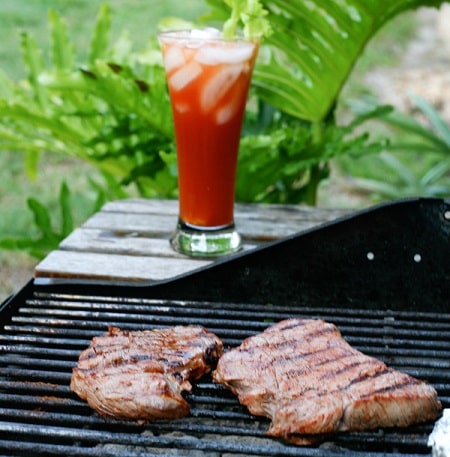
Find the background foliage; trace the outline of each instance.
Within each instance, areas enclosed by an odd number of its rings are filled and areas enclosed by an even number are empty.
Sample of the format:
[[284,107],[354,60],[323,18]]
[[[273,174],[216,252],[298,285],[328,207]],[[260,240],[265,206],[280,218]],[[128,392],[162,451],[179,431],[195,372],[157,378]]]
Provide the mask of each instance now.
[[[155,40],[156,21],[146,31],[142,11],[151,9],[148,2],[115,1],[97,11],[98,3],[78,0],[73,2],[39,0],[34,4],[43,10],[51,6],[46,23],[48,39],[24,30],[19,41],[24,68],[14,69],[12,78],[6,71],[0,72],[0,157],[26,156],[22,170],[15,159],[4,168],[23,179],[35,178],[40,182],[39,191],[27,200],[31,219],[21,234],[5,225],[0,248],[25,250],[38,257],[56,245],[74,226],[108,199],[137,195],[147,197],[176,197],[176,167],[171,120],[159,50]],[[371,104],[359,105],[345,121],[336,122],[335,110],[339,95],[363,49],[382,25],[401,11],[423,4],[438,5],[440,1],[395,0],[381,12],[379,1],[353,0],[363,12],[361,20],[346,21],[344,3],[336,3],[332,12],[329,1],[313,12],[309,1],[294,9],[290,0],[275,0],[269,3],[283,9],[284,15],[272,10],[276,32],[263,52],[256,70],[240,151],[237,197],[240,201],[315,203],[319,185],[329,175],[331,159],[347,163],[358,157],[380,157],[379,162],[393,175],[391,187],[376,177],[355,180],[355,184],[380,198],[394,198],[414,193],[439,195],[448,191],[448,160],[441,166],[442,156],[448,157],[445,123],[421,101],[420,107],[432,123],[432,129],[425,129],[410,119],[401,118],[388,107]],[[407,145],[367,134],[366,121],[375,119],[416,138],[413,149],[435,157],[423,174],[411,172],[408,164],[391,154]],[[180,10],[180,2],[155,2],[169,8],[158,17],[172,13],[192,20],[208,9],[203,2],[189,2],[189,12]],[[65,168],[64,180],[41,181],[54,161]],[[221,0],[206,0],[214,10],[214,18],[222,19]],[[120,32],[122,24],[133,25],[133,35]],[[19,7],[18,13],[31,15],[33,10]],[[312,34],[301,25],[311,19]],[[8,8],[14,10],[19,2],[7,2]],[[80,40],[71,38],[74,28],[80,35]],[[336,17],[337,22],[330,27],[329,17]],[[92,167],[81,168],[79,159]],[[39,193],[50,192],[51,200]],[[84,181],[80,186],[75,181],[81,177]]]

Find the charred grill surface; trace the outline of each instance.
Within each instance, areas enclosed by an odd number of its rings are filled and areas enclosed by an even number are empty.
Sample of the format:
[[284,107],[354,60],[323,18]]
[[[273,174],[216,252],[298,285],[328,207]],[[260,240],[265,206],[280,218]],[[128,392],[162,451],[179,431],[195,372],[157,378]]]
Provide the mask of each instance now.
[[245,338],[261,333],[272,324],[290,318],[319,318],[336,325],[348,343],[365,354],[378,358],[389,366],[429,383],[435,389],[444,408],[450,408],[450,314],[435,313],[431,308],[420,312],[351,309],[347,307],[273,306],[267,303],[242,303],[169,300],[104,295],[68,295],[32,287],[26,288],[5,306],[1,315],[0,344],[0,454],[15,456],[45,455],[66,456],[193,456],[197,457],[268,456],[374,457],[431,455],[426,441],[432,429],[432,423],[413,425],[404,429],[395,428],[356,432],[338,432],[319,445],[302,447],[265,435],[270,424],[268,418],[252,416],[230,391],[214,383],[208,374],[199,381],[192,381],[192,391],[187,393],[186,399],[191,407],[189,416],[173,420],[161,420],[144,424],[122,420],[106,419],[96,413],[70,389],[71,375],[80,354],[90,343],[92,338],[106,332],[109,325],[127,331],[141,331],[179,325],[201,325],[218,336],[227,350],[240,345]]

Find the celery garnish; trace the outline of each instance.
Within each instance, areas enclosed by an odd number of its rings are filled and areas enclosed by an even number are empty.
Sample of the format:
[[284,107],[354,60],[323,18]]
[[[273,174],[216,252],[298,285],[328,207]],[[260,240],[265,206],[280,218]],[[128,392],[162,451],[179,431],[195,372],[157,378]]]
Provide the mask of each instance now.
[[266,17],[268,12],[262,5],[260,0],[223,0],[231,9],[231,14],[229,19],[224,23],[223,32],[225,38],[231,38],[236,36],[239,25],[242,25],[242,33],[245,38],[252,38],[266,36],[270,35],[271,31],[270,23]]

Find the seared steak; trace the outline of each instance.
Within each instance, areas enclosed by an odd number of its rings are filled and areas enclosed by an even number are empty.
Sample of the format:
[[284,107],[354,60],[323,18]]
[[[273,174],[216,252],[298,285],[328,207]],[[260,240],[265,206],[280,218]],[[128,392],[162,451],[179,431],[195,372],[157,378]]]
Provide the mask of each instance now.
[[190,410],[189,405],[182,395],[183,391],[190,391],[192,387],[189,380],[196,380],[212,369],[223,352],[223,344],[218,337],[199,326],[177,326],[172,328],[141,331],[124,331],[110,326],[107,334],[93,338],[89,347],[80,354],[77,367],[73,369],[70,388],[75,392],[100,414],[106,416],[147,421],[164,418],[171,419],[188,415]]
[[382,427],[405,427],[411,424],[436,419],[441,408],[436,391],[428,385],[406,374],[393,370],[377,359],[365,355],[350,346],[342,337],[335,325],[320,320],[298,319],[288,319],[270,327],[262,333],[247,339],[240,346],[225,353],[221,358],[213,375],[215,382],[223,384],[237,395],[240,402],[247,407],[252,414],[270,417],[272,421],[267,435],[282,438],[297,444],[311,444],[321,439],[323,435],[339,431],[361,430]]

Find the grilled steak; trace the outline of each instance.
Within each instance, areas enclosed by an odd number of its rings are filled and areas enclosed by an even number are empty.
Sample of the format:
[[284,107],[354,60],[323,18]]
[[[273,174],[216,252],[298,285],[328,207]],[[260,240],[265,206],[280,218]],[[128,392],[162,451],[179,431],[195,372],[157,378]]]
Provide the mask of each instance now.
[[223,384],[237,395],[240,402],[247,407],[252,414],[269,417],[272,421],[267,435],[285,439],[299,445],[313,444],[328,434],[339,431],[361,430],[382,427],[405,427],[411,424],[434,419],[438,416],[441,408],[436,391],[428,385],[408,375],[389,368],[379,360],[365,355],[350,346],[342,337],[335,325],[320,320],[298,319],[288,319],[270,327],[262,333],[247,339],[240,346],[225,353],[221,358],[213,375],[215,382]]
[[213,368],[223,351],[223,344],[218,337],[199,326],[178,326],[166,329],[141,331],[124,331],[111,326],[107,334],[93,338],[89,347],[80,354],[77,366],[73,370],[70,387],[75,392],[100,414],[106,416],[146,421],[164,418],[171,419],[188,415],[190,410],[189,405],[182,395],[183,391],[190,391],[192,387],[189,380],[196,380]]

